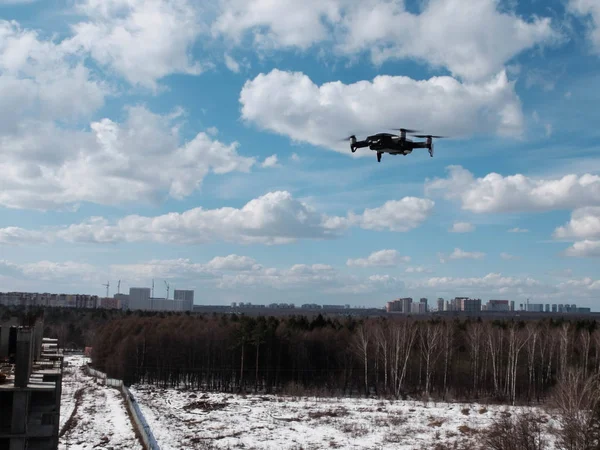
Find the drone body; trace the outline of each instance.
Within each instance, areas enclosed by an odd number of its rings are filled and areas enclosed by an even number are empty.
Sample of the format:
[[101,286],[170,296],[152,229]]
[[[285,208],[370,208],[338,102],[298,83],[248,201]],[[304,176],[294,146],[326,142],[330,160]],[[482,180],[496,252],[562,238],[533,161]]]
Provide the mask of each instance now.
[[414,149],[421,148],[427,148],[431,157],[433,157],[434,147],[432,140],[434,138],[440,138],[443,136],[423,135],[413,135],[419,138],[426,138],[426,141],[415,141],[406,138],[406,133],[415,131],[400,128],[400,135],[385,133],[379,133],[369,136],[364,140],[360,141],[353,135],[348,138],[351,142],[350,147],[353,153],[359,148],[368,147],[372,150],[377,152],[377,159],[379,163],[383,153],[388,153],[394,155],[409,155]]

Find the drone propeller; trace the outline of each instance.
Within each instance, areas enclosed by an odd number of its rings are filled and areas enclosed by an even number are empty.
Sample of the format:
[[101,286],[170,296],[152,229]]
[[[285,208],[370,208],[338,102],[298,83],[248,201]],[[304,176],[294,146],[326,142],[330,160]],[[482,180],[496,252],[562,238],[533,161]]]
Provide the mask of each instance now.
[[406,133],[414,133],[419,131],[417,130],[408,129],[402,128],[391,128],[391,130],[396,131],[398,131]]
[[447,136],[443,136],[429,135],[420,135],[414,134],[412,135],[418,138],[447,138]]
[[341,141],[348,141],[352,139],[352,138],[356,138],[355,134],[351,135],[347,137],[346,137],[338,140]]

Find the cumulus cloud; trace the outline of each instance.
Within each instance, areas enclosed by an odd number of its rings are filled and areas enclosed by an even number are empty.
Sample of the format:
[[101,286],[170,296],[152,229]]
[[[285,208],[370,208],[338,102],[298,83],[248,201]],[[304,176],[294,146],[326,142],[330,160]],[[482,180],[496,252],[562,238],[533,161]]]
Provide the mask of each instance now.
[[[62,43],[41,38],[37,32],[22,28],[17,22],[0,20],[0,108],[0,135],[5,137],[18,134],[24,129],[34,126],[40,121],[56,120],[73,121],[86,117],[104,104],[105,97],[109,91],[107,86],[96,78],[83,64],[82,60],[71,54]],[[0,143],[4,150],[6,144]],[[60,146],[55,151],[60,152]]]
[[593,49],[596,53],[600,54],[600,4],[595,0],[569,0],[568,5],[568,9],[574,14],[590,19],[588,31],[588,37]]
[[582,239],[600,239],[600,207],[585,207],[577,209],[571,213],[571,220],[565,225],[557,228],[554,232],[554,237],[558,239],[567,239],[571,238]]
[[263,267],[257,263],[256,260],[247,256],[242,256],[233,254],[223,257],[219,256],[215,257],[206,264],[206,267],[210,269],[217,270],[243,271],[252,270],[258,270]]
[[565,250],[564,255],[572,257],[600,257],[600,240],[589,240],[585,240],[576,242],[570,247]]
[[179,199],[186,197],[199,188],[205,176],[210,173],[221,174],[237,171],[248,172],[255,163],[256,159],[238,155],[238,143],[225,144],[201,132],[187,142],[181,142],[180,131],[181,123],[177,122],[178,113],[162,115],[156,114],[141,106],[127,108],[125,122],[121,124],[106,118],[90,124],[91,131],[64,131],[52,125],[23,127],[18,136],[0,136],[5,158],[0,163],[3,173],[0,183],[0,204],[8,207],[50,209],[76,205],[81,202],[91,202],[108,205],[130,202],[155,202],[167,196]]
[[0,244],[4,244],[8,245],[15,244],[15,245],[22,244],[36,244],[49,242],[49,238],[46,233],[40,231],[28,230],[19,227],[9,226],[11,227],[0,228]]
[[226,67],[230,70],[235,73],[239,73],[240,69],[240,64],[232,57],[228,54],[224,54],[224,60]]
[[439,253],[438,256],[441,263],[445,263],[449,260],[472,259],[479,260],[485,258],[485,253],[476,251],[474,252],[465,251],[459,248],[455,248],[453,252],[447,256],[442,253]]
[[472,173],[460,166],[449,166],[447,169],[450,175],[446,178],[438,178],[426,181],[425,188],[427,195],[434,195],[439,193],[449,199],[458,199],[461,203],[463,209],[478,213],[504,213],[542,211],[569,209],[591,205],[600,205],[600,176],[590,174],[578,175],[572,174],[556,179],[534,179],[521,174],[506,176],[495,173],[490,173],[482,178],[476,178]]
[[462,291],[463,295],[468,295],[472,292],[492,291],[496,293],[507,293],[530,292],[535,288],[541,288],[544,286],[537,280],[530,277],[521,277],[505,276],[500,273],[489,273],[482,277],[433,277],[423,280],[416,280],[409,283],[412,288],[432,288],[439,292],[452,292],[455,296],[457,292]]
[[190,244],[198,244],[220,240],[239,243],[285,244],[300,239],[325,239],[336,238],[346,229],[353,226],[371,230],[401,232],[407,232],[419,226],[429,215],[434,203],[430,200],[411,197],[386,202],[382,207],[364,210],[360,215],[350,211],[347,216],[330,216],[319,212],[308,203],[295,199],[288,191],[275,191],[251,200],[241,208],[224,207],[210,210],[198,207],[179,213],[174,212],[154,217],[135,215],[126,216],[114,222],[102,217],[92,217],[82,222],[63,227],[55,227],[42,230],[29,230],[17,227],[0,228],[0,242],[5,241],[12,244],[33,242],[43,236],[45,242],[60,240],[68,242],[99,243],[134,242],[148,242]]
[[269,168],[280,167],[280,165],[278,162],[278,158],[276,154],[266,157],[262,165],[263,168]]
[[99,271],[95,266],[85,263],[72,261],[60,262],[55,262],[46,260],[30,263],[17,264],[6,260],[0,260],[0,273],[6,273],[23,277],[28,279],[43,280],[55,280],[57,281],[62,280],[77,279],[85,281],[99,280]]
[[[361,81],[351,84],[345,84],[339,81],[316,85],[306,74],[275,69],[266,74],[262,73],[245,83],[240,94],[241,113],[244,120],[256,124],[259,128],[290,137],[294,141],[304,142],[350,154],[348,143],[339,142],[351,130],[380,130],[383,124],[406,124],[419,124],[419,128],[453,136],[470,135],[476,132],[482,132],[514,135],[520,133],[523,121],[520,103],[514,91],[513,85],[503,73],[489,81],[479,84],[464,84],[451,77],[443,76],[418,81],[404,76],[377,76],[371,81]],[[355,155],[368,154],[368,151],[358,151]]]
[[473,224],[465,222],[455,222],[451,228],[450,227],[449,232],[456,233],[467,233],[472,232],[475,230],[475,226]]
[[101,66],[108,68],[135,85],[156,89],[158,80],[168,75],[179,73],[196,75],[204,71],[204,66],[191,58],[191,47],[206,29],[200,18],[201,12],[197,3],[187,0],[80,0],[77,4],[77,12],[86,18],[72,27],[74,36],[66,43],[73,51],[82,50],[89,53]]
[[353,56],[368,51],[374,64],[379,64],[390,59],[411,58],[438,67],[448,68],[454,75],[472,79],[482,79],[499,72],[504,64],[523,51],[539,44],[554,42],[559,36],[552,28],[550,19],[537,17],[528,21],[512,13],[499,11],[497,0],[481,0],[466,2],[459,0],[434,0],[427,2],[419,13],[408,12],[403,1],[372,0],[360,2],[348,0],[334,0],[299,2],[291,0],[274,2],[263,0],[221,0],[220,15],[213,25],[213,33],[225,36],[238,45],[246,36],[250,36],[255,47],[260,50],[285,49],[295,48],[305,50],[317,44],[321,47],[328,44],[339,55]]
[[349,259],[347,261],[347,266],[364,267],[392,267],[396,266],[402,262],[410,262],[411,258],[408,256],[401,256],[397,250],[389,249],[382,250],[371,253],[367,258]]
[[427,219],[431,213],[434,206],[434,202],[428,199],[412,197],[405,197],[400,200],[391,200],[386,202],[380,207],[369,209],[365,209],[361,215],[349,214],[348,219],[351,223],[356,225],[364,229],[379,231],[386,230],[400,232],[405,232],[413,229],[417,227]]

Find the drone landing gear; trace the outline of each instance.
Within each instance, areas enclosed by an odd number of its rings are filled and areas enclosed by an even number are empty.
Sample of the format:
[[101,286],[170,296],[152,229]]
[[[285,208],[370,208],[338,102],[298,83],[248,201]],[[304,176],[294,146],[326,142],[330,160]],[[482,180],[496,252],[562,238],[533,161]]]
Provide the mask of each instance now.
[[377,159],[379,163],[381,160],[382,154],[381,152],[377,152]]
[[357,152],[356,151],[356,147],[352,146],[351,147],[352,154],[353,153]]

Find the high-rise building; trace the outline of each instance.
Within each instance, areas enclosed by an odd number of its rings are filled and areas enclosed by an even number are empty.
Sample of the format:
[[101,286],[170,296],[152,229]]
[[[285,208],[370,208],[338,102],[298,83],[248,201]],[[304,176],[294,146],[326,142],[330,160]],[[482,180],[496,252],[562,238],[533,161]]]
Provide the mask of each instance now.
[[445,302],[443,298],[438,298],[437,301],[437,308],[439,312],[444,311],[445,307],[444,309]]
[[151,309],[150,297],[151,297],[151,288],[140,288],[132,287],[129,291],[129,309],[136,310],[146,310]]
[[420,298],[420,304],[423,304],[424,306],[424,313],[427,313],[428,311],[428,299],[426,298]]
[[178,300],[186,302],[190,304],[191,305],[193,305],[194,301],[194,291],[192,290],[183,290],[175,289],[174,292],[174,300]]
[[510,307],[509,301],[507,300],[488,300],[486,310],[489,311],[509,311]]

